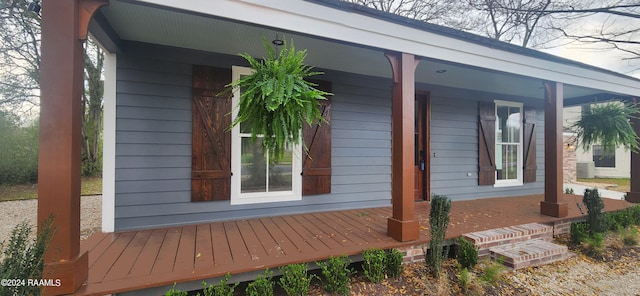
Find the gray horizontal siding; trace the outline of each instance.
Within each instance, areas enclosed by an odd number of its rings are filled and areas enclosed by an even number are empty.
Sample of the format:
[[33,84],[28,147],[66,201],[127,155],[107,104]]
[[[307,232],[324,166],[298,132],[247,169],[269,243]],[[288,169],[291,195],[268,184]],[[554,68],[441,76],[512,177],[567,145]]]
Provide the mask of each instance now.
[[390,205],[391,177],[391,93],[389,80],[327,71],[321,79],[331,80],[334,94],[332,101],[332,194],[304,197],[302,201],[231,206],[228,201],[191,203],[190,198],[191,172],[191,64],[204,64],[228,68],[234,64],[242,64],[237,58],[133,43],[126,53],[118,56],[116,132],[116,230],[134,229],[271,215],[381,206]]
[[[385,206],[391,203],[391,82],[386,79],[328,71],[321,79],[332,81],[334,96],[332,100],[332,194],[305,196],[301,201],[230,206],[230,201],[190,203],[191,169],[191,73],[193,63],[229,68],[233,65],[245,65],[241,58],[180,49],[130,43],[126,54],[118,55],[116,134],[116,231],[232,219],[333,210]],[[538,182],[518,187],[477,186],[477,99],[490,99],[485,95],[456,90],[435,89],[432,94],[432,135],[431,176],[433,193],[449,195],[454,200],[537,193],[542,192],[543,168],[543,115],[540,110],[537,139]]]
[[[544,167],[544,117],[542,109],[537,104],[541,102],[529,99],[525,101],[525,106],[533,105],[538,109],[537,116],[536,150],[537,156],[537,182],[525,184],[521,186],[504,187],[484,186],[478,186],[478,112],[478,101],[472,98],[477,98],[463,92],[437,92],[432,94],[431,144],[432,149],[431,162],[431,179],[432,193],[450,196],[451,200],[459,200],[506,196],[513,196],[542,193],[543,189]],[[502,100],[520,100],[507,98],[498,98]],[[485,100],[489,98],[480,98]]]

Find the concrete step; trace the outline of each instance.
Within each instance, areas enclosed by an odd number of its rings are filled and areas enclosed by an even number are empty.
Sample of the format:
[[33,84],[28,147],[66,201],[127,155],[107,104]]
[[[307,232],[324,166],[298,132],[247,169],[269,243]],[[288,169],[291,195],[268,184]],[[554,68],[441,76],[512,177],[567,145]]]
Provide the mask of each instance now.
[[478,255],[481,260],[489,258],[490,254],[490,248],[522,242],[537,239],[551,242],[553,235],[553,226],[537,223],[531,223],[520,225],[507,227],[488,230],[464,234],[463,237],[474,244],[478,249]]
[[490,256],[492,260],[500,262],[506,266],[513,269],[518,269],[533,266],[541,265],[568,258],[570,254],[567,247],[562,245],[558,245],[541,239],[534,239],[527,241],[503,245],[490,248]]

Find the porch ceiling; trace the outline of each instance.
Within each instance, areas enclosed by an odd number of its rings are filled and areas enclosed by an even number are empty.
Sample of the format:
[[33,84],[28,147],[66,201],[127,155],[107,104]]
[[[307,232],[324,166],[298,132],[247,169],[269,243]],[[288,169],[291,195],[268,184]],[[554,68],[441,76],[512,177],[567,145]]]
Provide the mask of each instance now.
[[[307,63],[321,68],[391,78],[391,68],[384,54],[384,49],[363,46],[271,27],[251,25],[203,15],[167,9],[146,4],[112,0],[109,6],[102,8],[101,12],[103,16],[101,27],[107,33],[97,36],[103,44],[112,42],[117,45],[121,40],[134,41],[236,55],[240,53],[248,53],[259,58],[264,55],[262,38],[273,39],[277,32],[288,40],[293,39],[297,49],[307,49]],[[416,81],[434,85],[489,92],[529,98],[544,98],[542,79],[517,75],[440,60],[423,57],[416,71]],[[603,93],[599,90],[565,84],[565,98],[584,98]]]

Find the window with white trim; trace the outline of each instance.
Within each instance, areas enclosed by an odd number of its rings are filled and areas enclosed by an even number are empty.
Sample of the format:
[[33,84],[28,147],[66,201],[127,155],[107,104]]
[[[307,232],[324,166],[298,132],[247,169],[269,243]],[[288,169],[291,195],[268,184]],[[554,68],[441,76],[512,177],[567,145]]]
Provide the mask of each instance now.
[[514,186],[523,184],[522,167],[523,169],[522,145],[523,119],[522,121],[523,104],[514,102],[495,100],[496,130],[496,179],[495,186]]
[[[260,144],[260,135],[255,143],[251,143],[251,137],[250,128],[241,123],[232,129],[232,140],[231,147],[232,151],[231,164],[233,174],[231,178],[231,204],[244,204],[301,200],[301,181],[301,145],[290,145],[281,159],[274,161],[270,158],[268,153],[263,153]],[[232,71],[233,82],[244,76],[252,73],[252,68],[233,66]],[[239,100],[241,90],[236,90],[233,95],[232,104],[232,121],[237,117]]]

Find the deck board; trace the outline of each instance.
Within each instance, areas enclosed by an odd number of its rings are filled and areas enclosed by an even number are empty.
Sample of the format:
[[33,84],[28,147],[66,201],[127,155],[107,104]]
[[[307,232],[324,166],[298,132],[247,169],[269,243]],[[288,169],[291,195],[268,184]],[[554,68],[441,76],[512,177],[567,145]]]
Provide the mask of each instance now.
[[200,271],[205,270],[210,268],[214,265],[214,261],[211,228],[210,224],[198,224],[196,230],[196,234],[195,257],[194,268],[196,271]]
[[132,276],[139,276],[141,275],[150,274],[154,265],[156,259],[165,237],[168,229],[155,229],[151,231],[151,233],[146,243],[143,247],[140,254],[136,260],[134,265],[131,269],[129,275]]
[[181,228],[171,228],[168,229],[161,246],[157,254],[157,256],[151,271],[152,274],[159,274],[168,273],[172,271],[175,263],[177,253],[177,249],[180,242],[181,232]]
[[[196,225],[116,233],[99,233],[82,242],[81,249],[89,252],[89,275],[87,283],[78,290],[75,295],[101,295],[157,287],[169,287],[175,282],[196,282],[222,276],[228,272],[235,274],[276,268],[290,263],[311,262],[342,254],[355,255],[372,247],[387,249],[427,243],[429,238],[428,219],[429,203],[415,203],[416,220],[420,223],[420,238],[412,242],[398,242],[386,235],[387,218],[391,215],[391,207],[260,218],[237,221],[216,222]],[[544,199],[541,195],[526,196],[454,202],[451,211],[451,221],[446,238],[454,238],[464,233],[535,222],[544,223],[560,219],[539,215],[539,201]],[[605,210],[621,209],[629,205],[623,201],[605,200]],[[583,216],[574,204],[570,203],[570,215],[567,219]]]
[[124,277],[128,275],[133,265],[137,259],[151,234],[151,232],[136,232],[134,236],[120,256],[113,265],[109,272],[105,275],[104,280],[107,281],[115,279]]

